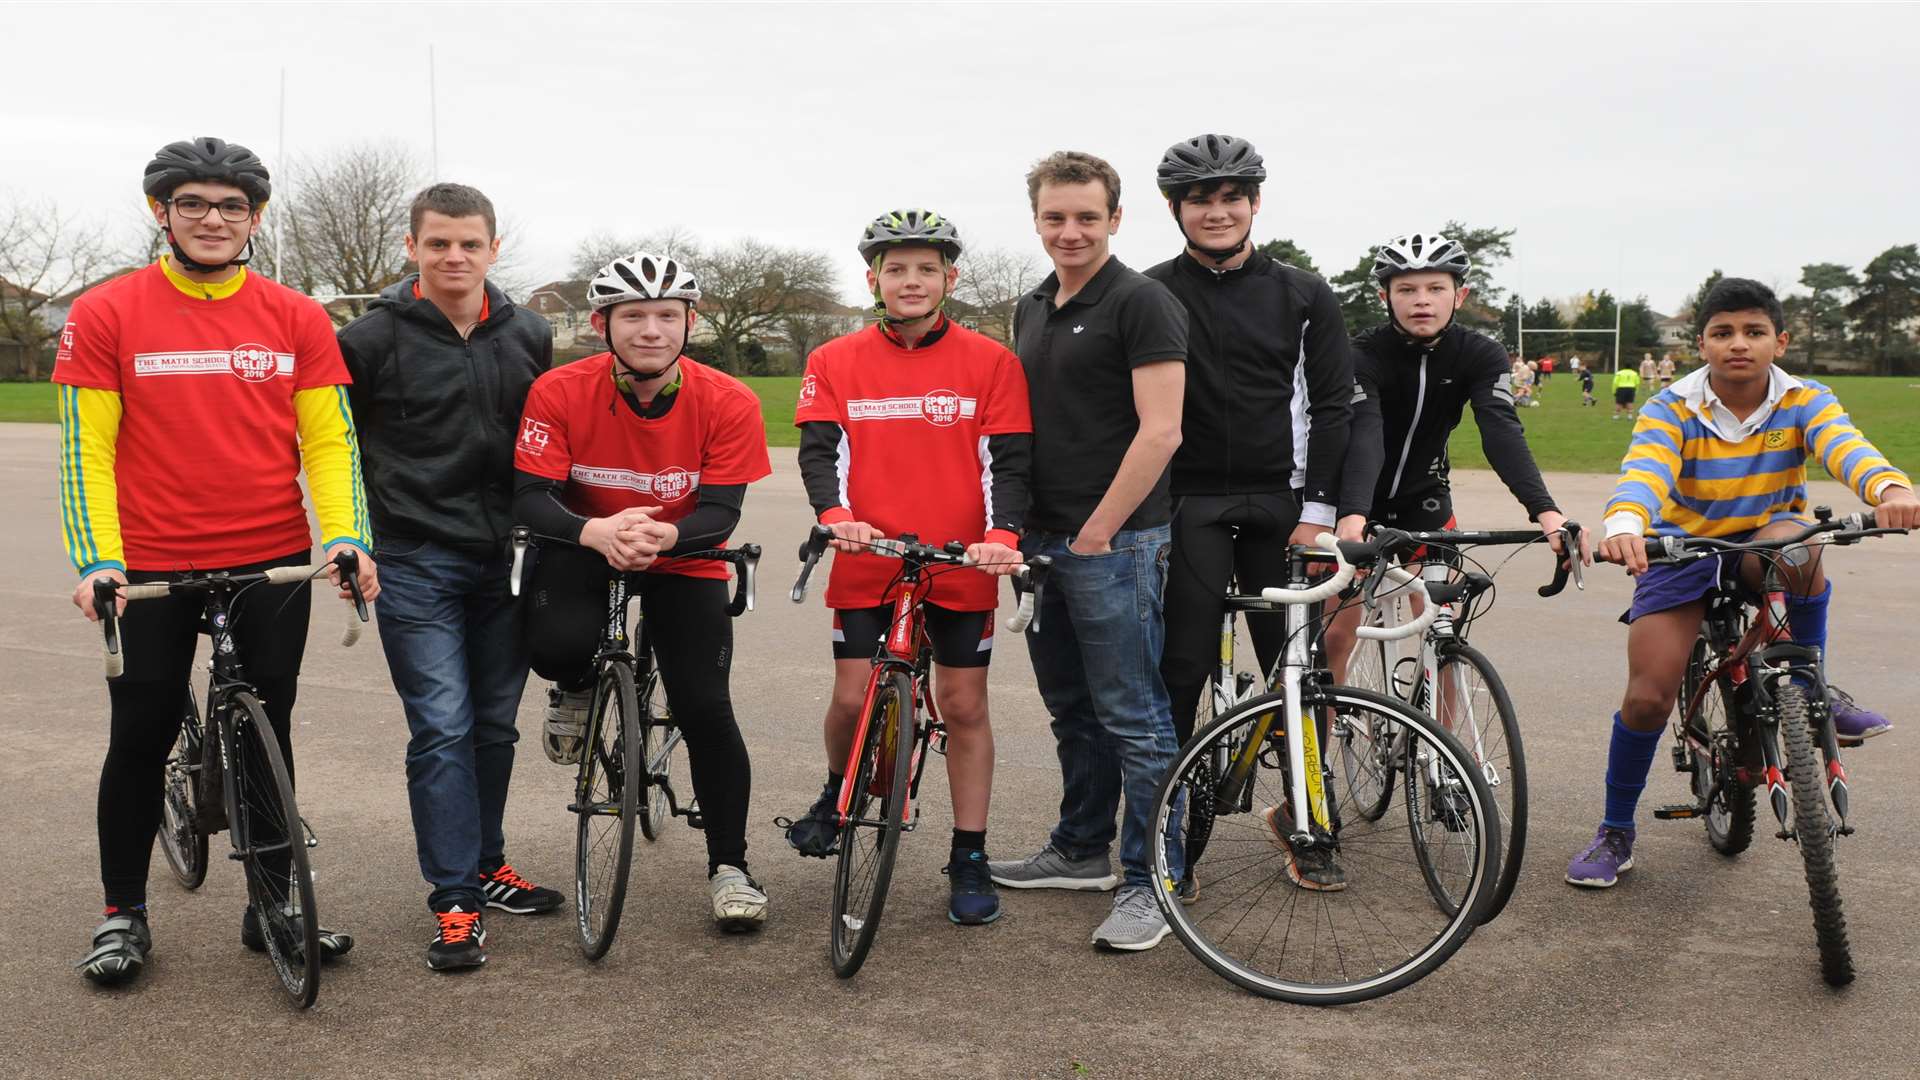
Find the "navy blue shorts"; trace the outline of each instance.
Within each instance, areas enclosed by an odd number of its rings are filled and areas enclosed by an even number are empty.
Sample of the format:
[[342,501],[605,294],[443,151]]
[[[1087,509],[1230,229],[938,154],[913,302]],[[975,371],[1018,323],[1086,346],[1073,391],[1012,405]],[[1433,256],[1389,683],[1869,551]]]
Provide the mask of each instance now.
[[1717,591],[1738,588],[1738,555],[1720,554],[1681,564],[1654,564],[1636,579],[1631,605],[1619,621],[1629,624],[1642,616],[1672,609],[1706,597]]

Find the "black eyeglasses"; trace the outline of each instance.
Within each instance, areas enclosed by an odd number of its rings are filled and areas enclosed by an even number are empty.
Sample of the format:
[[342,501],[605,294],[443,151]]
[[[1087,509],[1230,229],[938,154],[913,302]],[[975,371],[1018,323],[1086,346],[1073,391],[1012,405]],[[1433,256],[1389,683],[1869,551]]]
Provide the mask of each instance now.
[[192,220],[204,219],[212,208],[217,207],[221,217],[226,221],[238,223],[246,220],[253,214],[254,206],[245,200],[231,199],[216,203],[194,196],[180,196],[166,200],[182,217]]

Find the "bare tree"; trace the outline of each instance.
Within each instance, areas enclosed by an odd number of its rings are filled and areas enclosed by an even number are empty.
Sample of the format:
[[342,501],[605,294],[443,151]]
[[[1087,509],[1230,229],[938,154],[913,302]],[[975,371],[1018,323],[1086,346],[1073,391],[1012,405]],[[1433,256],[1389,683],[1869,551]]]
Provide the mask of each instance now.
[[[280,260],[272,272],[284,283],[309,293],[374,294],[404,277],[409,269],[403,242],[409,227],[409,205],[420,184],[421,170],[411,153],[398,143],[361,143],[316,159],[295,162],[288,172],[285,195],[275,199],[268,215],[280,214],[278,243],[267,245]],[[364,310],[366,302],[355,300],[351,306],[354,315]]]
[[740,374],[748,343],[780,331],[785,317],[814,310],[822,297],[833,296],[834,261],[824,253],[776,246],[750,238],[704,254],[695,266],[702,286],[701,316],[712,334],[716,359],[722,367]]
[[848,316],[836,310],[798,310],[784,316],[780,321],[780,331],[793,350],[797,363],[803,366],[813,350],[830,339],[848,331],[853,325]]
[[1040,261],[1034,254],[1001,249],[965,253],[960,263],[960,277],[955,290],[955,299],[971,308],[979,330],[1005,343],[1010,341],[1013,309],[1023,294],[1043,278]]
[[100,227],[75,221],[50,202],[26,203],[10,200],[0,205],[0,334],[19,344],[22,377],[37,381],[50,344],[60,335],[65,320],[61,309],[68,294],[100,281],[125,258]]
[[576,280],[590,279],[596,272],[615,259],[642,251],[680,260],[693,265],[698,275],[701,256],[701,246],[692,232],[683,226],[671,225],[662,229],[639,235],[602,230],[585,238],[576,245],[570,264],[570,269]]

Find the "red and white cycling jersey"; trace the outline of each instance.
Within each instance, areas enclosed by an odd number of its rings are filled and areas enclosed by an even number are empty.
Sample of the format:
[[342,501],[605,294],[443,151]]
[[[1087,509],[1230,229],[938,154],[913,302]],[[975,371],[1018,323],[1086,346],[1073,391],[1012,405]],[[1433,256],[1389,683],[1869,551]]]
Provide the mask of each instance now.
[[[838,467],[841,511],[827,511],[822,520],[862,520],[891,536],[912,532],[926,544],[979,543],[988,534],[992,478],[987,436],[1031,432],[1026,380],[1018,357],[991,339],[950,322],[942,337],[925,347],[908,351],[874,325],[824,344],[811,355],[796,408],[795,425],[816,421],[836,422],[842,430]],[[885,588],[900,567],[896,560],[842,552],[835,554],[825,600],[830,609],[865,608],[886,602]],[[935,576],[930,600],[952,610],[991,610],[997,602],[997,580],[982,573],[955,571]],[[993,538],[1011,546],[1018,538],[1001,531]]]
[[[530,390],[516,443],[515,467],[523,472],[566,483],[561,500],[573,511],[591,518],[607,516],[630,507],[658,505],[657,519],[676,522],[696,509],[701,484],[724,486],[752,483],[772,473],[758,398],[740,380],[684,357],[680,359],[681,383],[672,406],[663,416],[644,419],[620,400],[612,378],[610,353],[599,353],[541,374]],[[726,579],[730,571],[725,563],[703,560],[664,562],[656,570],[685,576]]]

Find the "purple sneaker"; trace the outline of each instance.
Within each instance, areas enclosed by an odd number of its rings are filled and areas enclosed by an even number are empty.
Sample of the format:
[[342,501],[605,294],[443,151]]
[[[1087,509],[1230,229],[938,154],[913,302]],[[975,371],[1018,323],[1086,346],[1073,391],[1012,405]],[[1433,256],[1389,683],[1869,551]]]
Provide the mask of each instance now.
[[1618,829],[1602,825],[1599,829],[1592,844],[1570,862],[1566,876],[1568,882],[1576,886],[1595,888],[1610,888],[1616,884],[1620,873],[1632,868],[1632,847],[1635,836],[1634,829]]
[[1828,689],[1828,700],[1837,739],[1842,746],[1857,746],[1867,739],[1891,730],[1891,723],[1884,715],[1861,707],[1846,692],[1830,685]]

